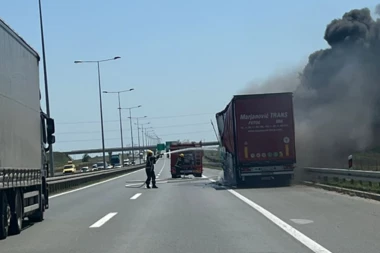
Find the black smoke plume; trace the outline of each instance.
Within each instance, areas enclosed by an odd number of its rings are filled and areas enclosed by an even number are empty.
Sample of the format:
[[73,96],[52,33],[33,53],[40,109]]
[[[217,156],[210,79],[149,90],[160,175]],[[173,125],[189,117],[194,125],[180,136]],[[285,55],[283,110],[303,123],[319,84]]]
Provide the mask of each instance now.
[[[324,38],[331,47],[317,51],[311,54],[306,65],[298,75],[295,71],[287,76],[277,77],[258,87],[250,88],[243,93],[248,93],[294,91],[294,103],[295,107],[297,148],[298,164],[304,166],[331,166],[338,167],[347,166],[347,156],[353,152],[367,149],[380,144],[380,20],[373,19],[368,8],[352,10],[344,14],[342,18],[333,20],[326,28]],[[380,13],[380,6],[376,6],[376,12]],[[287,80],[282,83],[277,80]]]

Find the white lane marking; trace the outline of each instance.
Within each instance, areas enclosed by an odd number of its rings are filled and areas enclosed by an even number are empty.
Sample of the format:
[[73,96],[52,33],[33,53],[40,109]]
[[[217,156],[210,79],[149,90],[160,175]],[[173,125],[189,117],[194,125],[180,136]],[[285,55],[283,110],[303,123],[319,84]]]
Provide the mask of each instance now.
[[164,168],[166,163],[166,159],[164,159],[164,163],[159,173],[158,173],[156,178],[159,178]]
[[202,179],[203,178],[207,179],[212,182],[216,182],[216,180],[212,179],[211,179],[208,177],[204,175],[202,175]]
[[[231,189],[226,190],[247,204],[260,213],[276,225],[278,226],[294,238],[314,252],[317,253],[333,253],[322,246],[294,228],[276,216],[265,209],[244,196],[237,192]],[[212,182],[216,182],[214,179],[208,179]]]
[[105,216],[96,222],[92,225],[91,224],[90,228],[97,228],[102,226],[103,225],[118,213],[116,212],[112,212],[114,213],[110,213]]
[[49,199],[55,198],[61,196],[75,192],[89,188],[95,186],[109,182],[126,176],[136,173],[144,169],[139,169],[139,170],[115,177],[104,181],[99,182],[92,184],[79,188],[69,191],[68,191],[61,193],[50,196]]
[[297,224],[303,225],[312,223],[315,221],[304,219],[290,219],[291,221]]
[[138,193],[136,194],[129,199],[133,200],[137,199],[140,195],[141,197],[142,193]]

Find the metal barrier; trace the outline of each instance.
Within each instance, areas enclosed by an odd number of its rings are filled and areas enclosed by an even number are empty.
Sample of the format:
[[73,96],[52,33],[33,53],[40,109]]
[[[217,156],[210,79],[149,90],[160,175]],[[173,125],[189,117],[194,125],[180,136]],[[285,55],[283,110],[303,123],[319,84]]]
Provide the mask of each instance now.
[[130,172],[136,171],[145,167],[145,165],[136,165],[138,166],[133,166],[125,168],[115,169],[109,169],[101,171],[91,172],[65,176],[56,177],[48,178],[47,181],[50,195],[51,194],[59,192],[76,187],[81,186],[110,178]]
[[351,170],[345,169],[323,168],[318,168],[308,167],[304,168],[305,172],[305,180],[322,183],[324,182],[333,181],[337,182],[344,181],[342,182],[348,181],[352,183],[352,184],[356,182],[360,183],[360,184],[364,183],[368,183],[370,186],[374,183],[380,183],[380,172],[372,171]]

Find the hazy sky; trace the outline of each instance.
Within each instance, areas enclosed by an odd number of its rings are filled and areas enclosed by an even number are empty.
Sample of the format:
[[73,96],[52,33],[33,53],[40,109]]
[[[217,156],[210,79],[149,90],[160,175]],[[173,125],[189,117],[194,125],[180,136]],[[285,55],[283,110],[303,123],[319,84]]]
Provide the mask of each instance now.
[[[51,113],[56,121],[56,150],[70,150],[101,147],[100,135],[99,102],[96,64],[74,64],[73,60],[93,60],[121,56],[120,60],[102,63],[101,70],[103,90],[117,91],[132,88],[136,90],[121,95],[122,107],[129,107],[142,104],[141,108],[133,110],[133,117],[148,116],[145,120],[164,141],[182,139],[214,141],[215,136],[209,120],[214,120],[215,113],[223,109],[233,95],[254,81],[263,80],[277,72],[305,62],[309,54],[328,45],[323,39],[325,27],[332,19],[341,17],[343,13],[353,8],[374,7],[379,1],[363,0],[308,0],[272,1],[238,0],[234,1],[220,0],[194,0],[190,1],[170,0],[107,0],[43,0],[43,8]],[[17,32],[42,55],[41,48],[37,0],[1,0],[1,18]],[[103,100],[106,147],[120,146],[117,95],[105,94]],[[130,146],[130,129],[127,111],[123,111],[124,142]],[[41,88],[43,86],[42,63],[41,65]],[[134,139],[137,144],[137,133],[134,127]],[[190,114],[198,116],[175,117]]]

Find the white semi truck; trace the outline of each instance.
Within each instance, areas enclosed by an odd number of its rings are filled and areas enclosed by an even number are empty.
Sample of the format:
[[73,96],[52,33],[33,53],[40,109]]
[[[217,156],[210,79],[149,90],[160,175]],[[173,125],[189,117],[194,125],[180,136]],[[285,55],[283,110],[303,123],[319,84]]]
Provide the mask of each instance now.
[[21,232],[23,218],[27,218],[31,221],[39,222],[43,220],[45,209],[49,209],[48,192],[48,186],[46,180],[48,168],[47,153],[51,144],[55,143],[54,128],[54,120],[48,117],[41,109],[40,102],[41,96],[39,86],[39,62],[40,58],[37,52],[30,47],[22,38],[5,23],[0,19],[0,239],[4,239],[10,234],[17,234]]

